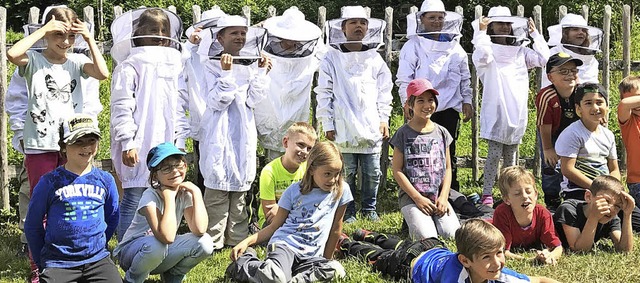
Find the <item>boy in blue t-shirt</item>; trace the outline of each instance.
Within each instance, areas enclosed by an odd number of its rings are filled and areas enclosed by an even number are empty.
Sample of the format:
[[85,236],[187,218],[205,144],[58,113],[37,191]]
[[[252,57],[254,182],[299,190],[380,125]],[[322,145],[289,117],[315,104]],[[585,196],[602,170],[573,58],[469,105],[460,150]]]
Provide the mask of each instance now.
[[[64,122],[61,128],[60,152],[67,160],[66,164],[57,168],[43,176],[35,187],[31,198],[25,223],[25,232],[33,259],[40,270],[40,282],[118,282],[122,280],[117,268],[111,260],[106,246],[115,231],[119,219],[118,192],[113,175],[92,166],[93,160],[98,150],[98,146],[101,135],[96,118],[83,114],[76,114]],[[42,224],[46,219],[46,226]]]
[[407,278],[416,283],[457,282],[477,282],[498,283],[521,282],[558,282],[555,280],[542,277],[529,277],[505,267],[505,258],[504,253],[505,241],[501,232],[491,224],[481,219],[470,219],[463,223],[460,228],[456,231],[455,238],[457,253],[448,250],[435,238],[429,238],[414,242],[407,241],[403,242],[396,239],[372,232],[360,230],[355,233],[354,238],[360,238],[370,243],[365,243],[344,239],[340,245],[340,250],[344,253],[356,256],[361,256],[371,263],[376,270],[399,279]]

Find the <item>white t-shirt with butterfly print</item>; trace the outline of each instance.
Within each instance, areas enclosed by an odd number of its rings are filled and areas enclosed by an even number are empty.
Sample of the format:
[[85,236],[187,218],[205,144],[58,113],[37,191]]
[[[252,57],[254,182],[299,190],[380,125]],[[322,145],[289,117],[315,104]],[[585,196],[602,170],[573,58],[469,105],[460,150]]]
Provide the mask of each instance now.
[[68,53],[66,62],[62,64],[51,64],[41,53],[34,51],[27,51],[29,60],[28,64],[19,68],[19,74],[26,79],[28,94],[27,116],[24,124],[23,137],[25,153],[34,154],[51,151],[59,151],[59,125],[64,118],[76,112],[81,112],[85,97],[82,92],[81,79],[89,76],[82,71],[84,64],[89,63],[90,59],[84,55]]

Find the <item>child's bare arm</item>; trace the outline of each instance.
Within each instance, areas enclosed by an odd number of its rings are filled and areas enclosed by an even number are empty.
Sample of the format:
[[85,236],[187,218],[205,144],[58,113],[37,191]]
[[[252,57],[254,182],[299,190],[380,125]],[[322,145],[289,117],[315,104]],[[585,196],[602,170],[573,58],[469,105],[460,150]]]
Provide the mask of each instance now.
[[621,231],[612,231],[610,235],[614,244],[616,251],[621,252],[631,252],[633,249],[633,244],[632,219],[631,215],[635,207],[635,202],[632,196],[625,192],[620,192],[622,201],[622,210],[624,214],[622,221],[621,227]]
[[587,251],[591,250],[594,244],[596,230],[600,219],[611,213],[609,203],[604,196],[601,195],[596,197],[592,197],[591,203],[585,204],[589,206],[589,211],[587,216],[587,220],[581,232],[579,228],[563,224],[562,227],[564,230],[566,238],[572,251]]
[[565,157],[561,157],[561,171],[564,176],[571,181],[582,188],[588,188],[591,186],[592,180],[587,177],[582,173],[575,167],[576,162],[576,158]]
[[189,228],[192,233],[197,236],[201,236],[207,231],[208,225],[208,218],[206,209],[204,204],[202,195],[200,189],[194,184],[190,182],[183,182],[178,189],[182,189],[186,192],[190,193],[192,197],[192,206],[185,209],[184,214],[186,220]]
[[504,254],[507,259],[522,260],[528,259],[527,258],[521,255],[514,253],[509,250],[505,250]]
[[92,34],[89,31],[85,23],[83,23],[80,19],[76,19],[76,22],[72,23],[71,31],[77,33],[81,34],[84,40],[88,43],[92,58],[92,62],[84,64],[83,69],[84,72],[95,79],[102,80],[106,79],[109,75],[109,71],[106,62],[101,54]]
[[28,57],[26,53],[36,42],[42,38],[47,34],[52,33],[62,33],[64,37],[65,34],[70,31],[70,26],[66,23],[55,19],[54,15],[51,20],[45,25],[28,36],[19,41],[10,48],[7,52],[7,57],[9,61],[18,66],[23,66],[27,65],[28,61]]
[[636,108],[640,107],[640,96],[636,95],[632,96],[630,96],[625,98],[621,100],[618,106],[617,112],[618,114],[618,119],[620,123],[624,123],[628,121],[630,118],[632,114],[632,110]]
[[621,175],[618,164],[618,160],[616,159],[608,159],[607,162],[608,167],[609,171],[609,175],[614,177],[619,180],[621,180]]
[[162,196],[162,200],[164,204],[164,213],[159,210],[156,206],[146,206],[139,211],[146,219],[149,226],[153,233],[154,237],[164,244],[171,244],[175,239],[177,231],[178,225],[175,213],[175,202],[176,190],[170,189],[164,189],[159,192]]
[[328,259],[332,259],[336,248],[337,243],[339,238],[342,233],[343,223],[342,219],[343,219],[346,210],[347,204],[338,207],[335,213],[332,226],[331,231],[324,250],[323,256]]
[[555,166],[559,158],[555,150],[552,140],[552,124],[543,124],[538,127],[540,132],[540,138],[542,146],[544,153],[545,163],[550,166]]
[[261,243],[270,239],[276,230],[282,226],[288,216],[289,211],[285,209],[279,209],[277,214],[273,221],[266,227],[260,230],[258,233],[251,235],[243,240],[232,249],[230,255],[231,260],[234,261],[238,259],[245,251],[248,247],[257,243]]
[[436,202],[436,215],[443,216],[444,214],[453,213],[450,211],[448,211],[448,199],[449,195],[452,176],[451,164],[449,147],[446,147],[446,152],[445,156],[446,162],[446,166],[445,175],[441,185],[441,189]]

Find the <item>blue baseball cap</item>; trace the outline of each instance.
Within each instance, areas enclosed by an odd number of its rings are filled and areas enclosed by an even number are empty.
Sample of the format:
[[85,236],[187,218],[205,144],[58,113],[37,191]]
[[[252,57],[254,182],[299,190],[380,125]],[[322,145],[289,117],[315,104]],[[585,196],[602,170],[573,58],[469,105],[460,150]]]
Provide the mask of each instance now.
[[166,158],[173,155],[186,155],[186,153],[178,149],[174,144],[167,142],[158,145],[150,150],[147,159],[147,166],[149,170],[158,165]]

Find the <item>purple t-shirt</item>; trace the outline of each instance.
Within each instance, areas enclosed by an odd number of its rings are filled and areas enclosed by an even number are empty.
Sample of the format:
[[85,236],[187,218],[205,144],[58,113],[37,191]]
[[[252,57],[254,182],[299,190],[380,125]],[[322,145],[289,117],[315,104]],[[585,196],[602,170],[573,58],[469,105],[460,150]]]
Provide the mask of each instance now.
[[[430,132],[419,132],[414,130],[407,124],[401,126],[390,140],[390,144],[403,152],[404,158],[403,172],[418,192],[434,201],[436,200],[439,190],[444,178],[446,170],[446,150],[453,140],[451,136],[445,128],[435,123],[435,128]],[[399,191],[399,201],[400,207],[413,203],[410,197],[402,190]]]

